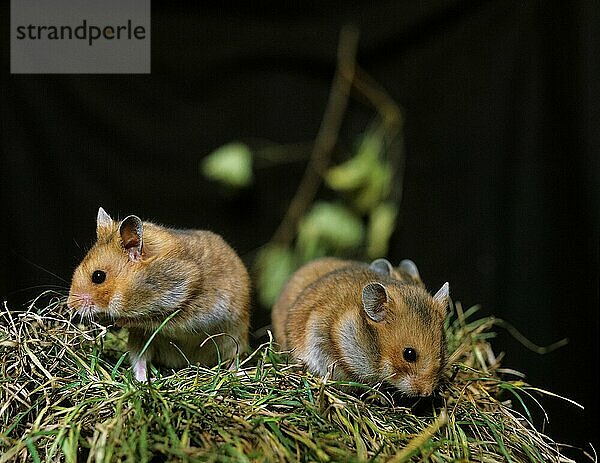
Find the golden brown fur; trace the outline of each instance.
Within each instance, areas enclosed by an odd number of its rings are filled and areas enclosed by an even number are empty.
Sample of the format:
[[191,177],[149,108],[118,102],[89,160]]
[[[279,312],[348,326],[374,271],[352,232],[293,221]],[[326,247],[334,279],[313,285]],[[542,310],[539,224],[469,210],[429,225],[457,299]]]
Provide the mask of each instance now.
[[[444,341],[443,324],[446,312],[447,284],[433,297],[425,290],[416,270],[407,274],[405,260],[398,269],[390,266],[386,269],[356,262],[327,258],[313,261],[297,271],[287,284],[273,308],[273,327],[276,341],[285,349],[290,349],[293,356],[302,361],[313,373],[324,376],[329,372],[337,379],[355,380],[371,384],[388,382],[407,395],[430,395],[438,383],[444,361]],[[416,361],[407,361],[403,353],[408,347],[417,353]]]
[[282,349],[288,349],[286,330],[287,320],[289,312],[287,308],[291,307],[298,296],[309,284],[317,280],[323,275],[339,268],[352,265],[352,261],[345,260],[334,258],[323,258],[309,263],[297,270],[284,287],[275,304],[271,313],[273,333],[276,341]]
[[[84,317],[104,316],[129,329],[129,347],[136,378],[143,379],[146,375],[146,362],[151,361],[168,367],[179,368],[190,362],[213,366],[220,359],[231,360],[237,352],[246,351],[248,343],[250,284],[246,269],[236,253],[220,236],[209,231],[168,229],[130,216],[121,222],[113,221],[101,208],[98,213],[97,230],[97,241],[74,273],[67,305]],[[178,310],[180,310],[163,328],[142,356],[141,352],[146,342],[163,321]],[[105,280],[98,284],[91,281],[95,271],[105,272]]]

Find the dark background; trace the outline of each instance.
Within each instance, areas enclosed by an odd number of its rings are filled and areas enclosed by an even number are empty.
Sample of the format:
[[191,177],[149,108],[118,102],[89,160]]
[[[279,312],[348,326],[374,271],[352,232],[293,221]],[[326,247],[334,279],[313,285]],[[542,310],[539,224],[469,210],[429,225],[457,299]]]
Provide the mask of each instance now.
[[[299,143],[315,139],[333,75],[339,28],[350,20],[361,30],[358,62],[404,107],[406,154],[405,184],[399,224],[388,257],[395,263],[406,256],[416,261],[430,290],[450,280],[452,296],[467,306],[482,304],[482,313],[508,320],[537,345],[547,345],[568,336],[569,346],[543,356],[528,351],[502,329],[494,343],[496,352],[506,352],[503,365],[525,372],[529,382],[584,404],[585,412],[558,399],[543,399],[551,422],[545,429],[557,440],[581,446],[592,440],[591,424],[597,423],[598,363],[598,103],[591,98],[600,72],[598,60],[600,21],[595,1],[461,1],[405,2],[394,0],[373,2],[304,2],[302,8],[237,6],[224,10],[187,6],[152,4],[152,75],[9,75],[9,2],[2,5],[2,71],[0,85],[1,206],[0,293],[14,308],[55,284],[65,294],[72,271],[94,239],[96,210],[100,204],[115,217],[132,213],[178,227],[210,228],[226,237],[250,265],[257,249],[271,237],[303,172],[303,162],[259,169],[253,187],[242,195],[225,197],[198,174],[199,160],[216,147],[233,139]],[[372,114],[354,102],[342,129],[342,141],[349,142],[366,127]]]

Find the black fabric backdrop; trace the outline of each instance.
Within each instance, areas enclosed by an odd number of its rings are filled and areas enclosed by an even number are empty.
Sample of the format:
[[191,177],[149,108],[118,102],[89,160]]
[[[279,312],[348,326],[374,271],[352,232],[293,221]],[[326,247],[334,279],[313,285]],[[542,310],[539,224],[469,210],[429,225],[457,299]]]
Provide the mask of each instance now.
[[[304,2],[303,8],[233,6],[227,10],[152,4],[152,75],[9,75],[9,5],[2,4],[1,173],[2,213],[0,291],[15,307],[51,285],[67,288],[71,272],[93,240],[95,215],[99,204],[116,216],[131,213],[179,227],[210,228],[224,235],[250,265],[255,250],[271,236],[303,171],[302,162],[258,170],[255,185],[243,196],[224,197],[198,174],[199,159],[216,147],[233,139],[298,143],[312,140],[318,130],[334,69],[339,27],[350,20],[361,28],[359,62],[404,108],[406,139],[406,173],[400,220],[388,258],[395,262],[408,256],[417,263],[430,290],[450,280],[452,295],[466,306],[482,304],[482,312],[510,321],[532,341],[542,346],[568,336],[570,345],[543,357],[530,352],[501,330],[494,349],[506,352],[503,365],[526,372],[528,381],[578,401],[586,407],[585,413],[559,400],[543,400],[551,419],[547,429],[556,439],[582,446],[593,437],[589,427],[597,412],[598,373],[598,133],[598,105],[592,96],[598,71],[598,9],[594,2],[491,1],[389,2]],[[341,138],[348,143],[369,121],[368,111],[358,104],[351,105]],[[265,313],[257,312],[254,329],[264,323]]]

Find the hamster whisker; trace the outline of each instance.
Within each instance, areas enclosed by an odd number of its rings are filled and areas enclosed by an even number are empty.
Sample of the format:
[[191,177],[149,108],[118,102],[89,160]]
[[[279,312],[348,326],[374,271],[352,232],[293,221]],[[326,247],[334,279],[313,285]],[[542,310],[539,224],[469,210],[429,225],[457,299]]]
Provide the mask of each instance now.
[[28,259],[23,256],[19,256],[29,264],[55,278],[61,282],[66,284],[68,285],[71,283],[58,275],[40,265]]
[[383,378],[382,383],[387,381],[388,382],[398,374],[395,372],[392,373],[386,377]]
[[114,323],[117,318],[118,318],[118,314],[116,310],[112,307],[109,305],[104,313],[104,314],[110,321]]
[[34,285],[22,288],[16,290],[11,292],[11,294],[18,294],[34,290],[38,290],[42,289],[46,292],[55,292],[61,295],[68,293],[68,287],[62,285],[43,284],[39,285]]
[[92,322],[98,312],[98,308],[92,305],[90,306],[85,306],[80,309],[76,312],[80,319],[80,323],[89,324]]

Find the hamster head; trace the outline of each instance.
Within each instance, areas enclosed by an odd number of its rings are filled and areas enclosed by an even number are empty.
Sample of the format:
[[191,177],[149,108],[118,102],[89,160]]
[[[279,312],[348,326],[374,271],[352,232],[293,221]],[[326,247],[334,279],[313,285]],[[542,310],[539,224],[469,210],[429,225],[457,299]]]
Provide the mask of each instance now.
[[445,360],[445,336],[443,328],[449,294],[448,282],[432,297],[424,288],[413,284],[385,284],[374,282],[363,286],[362,297],[363,314],[374,335],[379,348],[378,368],[381,380],[393,386],[403,394],[409,396],[427,396],[432,394],[439,383]]
[[136,314],[124,314],[124,308],[123,298],[131,292],[129,288],[133,287],[140,271],[134,268],[136,264],[141,264],[142,254],[142,222],[137,216],[129,216],[121,222],[115,221],[100,207],[97,217],[97,241],[74,272],[67,302],[69,308],[76,311],[82,319],[89,319],[96,316],[102,316],[117,320],[123,317]]

